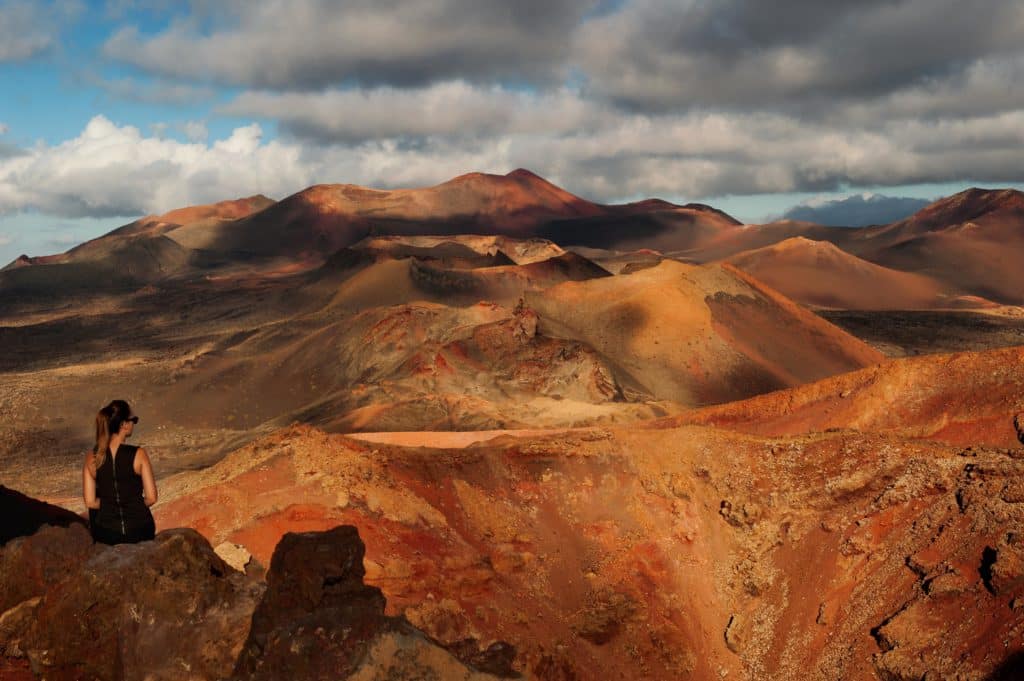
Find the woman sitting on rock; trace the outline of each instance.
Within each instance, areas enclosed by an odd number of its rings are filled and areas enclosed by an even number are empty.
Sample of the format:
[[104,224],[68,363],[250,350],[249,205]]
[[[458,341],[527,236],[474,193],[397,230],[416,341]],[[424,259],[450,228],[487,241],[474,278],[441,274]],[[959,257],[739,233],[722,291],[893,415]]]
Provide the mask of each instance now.
[[107,544],[133,543],[154,539],[155,525],[149,507],[157,502],[157,491],[150,461],[144,449],[123,443],[132,433],[138,417],[133,415],[127,401],[115,400],[99,411],[96,417],[96,442],[93,452],[86,455],[83,471],[83,495],[86,506],[90,511],[90,523],[93,540]]

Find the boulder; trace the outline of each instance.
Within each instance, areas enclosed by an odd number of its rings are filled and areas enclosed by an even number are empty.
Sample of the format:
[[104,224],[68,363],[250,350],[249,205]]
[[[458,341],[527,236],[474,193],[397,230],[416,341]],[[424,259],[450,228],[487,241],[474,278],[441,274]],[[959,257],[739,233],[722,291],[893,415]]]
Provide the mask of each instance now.
[[0,548],[0,614],[28,599],[43,595],[52,586],[66,577],[70,570],[86,561],[95,550],[91,536],[82,524],[72,524],[69,528],[46,525],[34,534],[14,539]]
[[97,546],[87,560],[78,565],[65,563],[67,577],[49,588],[35,610],[35,619],[27,637],[27,654],[35,673],[53,681],[77,679],[217,679],[229,676],[248,633],[252,614],[264,586],[232,569],[216,555],[206,539],[192,529],[174,529],[159,533],[154,541],[114,546]]

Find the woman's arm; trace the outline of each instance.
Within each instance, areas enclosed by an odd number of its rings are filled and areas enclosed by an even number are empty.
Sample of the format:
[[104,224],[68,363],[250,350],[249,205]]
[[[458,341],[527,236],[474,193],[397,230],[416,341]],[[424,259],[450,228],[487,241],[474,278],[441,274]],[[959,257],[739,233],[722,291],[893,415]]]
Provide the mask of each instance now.
[[158,501],[158,494],[150,460],[144,449],[140,448],[136,451],[135,462],[136,473],[141,476],[143,484],[143,494],[145,503],[148,508],[152,506]]
[[95,464],[92,452],[88,453],[85,458],[82,475],[83,479],[83,499],[87,509],[100,509],[100,501],[96,496]]

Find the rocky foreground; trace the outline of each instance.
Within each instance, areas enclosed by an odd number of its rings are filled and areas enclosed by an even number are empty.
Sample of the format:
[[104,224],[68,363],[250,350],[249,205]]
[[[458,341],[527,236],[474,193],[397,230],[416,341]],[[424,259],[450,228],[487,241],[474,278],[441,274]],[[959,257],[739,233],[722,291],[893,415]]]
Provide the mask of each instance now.
[[[304,424],[278,429],[208,467],[162,479],[157,541],[133,547],[95,547],[75,515],[4,491],[4,517],[19,518],[17,537],[0,549],[0,647],[18,678],[296,678],[469,678],[476,673],[544,679],[960,679],[970,681],[1024,678],[1024,462],[1012,416],[1024,411],[1024,347],[903,360],[763,396],[642,424],[478,433],[412,432],[339,436]],[[327,532],[302,539],[290,533]]]
[[0,552],[0,655],[0,679],[33,678],[74,681],[118,679],[212,679],[261,680],[347,678],[358,679],[415,679],[438,678],[474,681],[515,675],[509,666],[514,650],[499,643],[481,651],[472,640],[447,650],[401,618],[384,615],[385,600],[379,589],[363,584],[363,544],[355,527],[341,526],[322,533],[286,534],[275,551],[265,582],[237,571],[222,560],[200,534],[187,528],[162,531],[152,542],[114,547],[94,545],[82,523],[65,527],[46,525],[33,535],[12,540]]
[[[9,678],[123,679],[470,679],[515,676],[543,679],[670,678],[715,679],[1012,679],[1024,674],[1024,450],[967,448],[846,431],[767,439],[704,427],[642,431],[583,430],[523,439],[503,438],[465,448],[408,448],[353,440],[303,427],[286,429],[167,489],[172,500],[157,515],[161,527],[187,523],[199,529],[164,529],[153,542],[113,548],[93,545],[83,525],[45,526],[33,535],[12,539],[0,551],[0,642]],[[233,569],[211,547],[211,540],[239,566]]]

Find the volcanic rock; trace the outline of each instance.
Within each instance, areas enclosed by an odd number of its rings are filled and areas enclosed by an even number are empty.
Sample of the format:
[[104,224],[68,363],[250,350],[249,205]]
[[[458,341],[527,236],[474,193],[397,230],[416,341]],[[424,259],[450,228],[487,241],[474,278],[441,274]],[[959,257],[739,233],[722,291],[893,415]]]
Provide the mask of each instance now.
[[762,395],[720,406],[711,406],[672,418],[673,423],[699,423],[764,435],[791,435],[833,429],[854,429],[864,432],[893,432],[908,437],[923,437],[963,446],[982,444],[1004,447],[1016,446],[1019,435],[1013,426],[1013,415],[1024,410],[1024,347],[1011,347],[981,352],[966,352],[895,359],[867,368],[795,387],[778,394]]
[[93,540],[84,524],[74,523],[67,527],[45,526],[33,535],[22,537],[9,542],[0,549],[0,614],[26,600],[43,595],[52,586],[66,577],[70,566],[74,567],[86,561],[94,552]]
[[384,617],[403,615],[447,648],[463,640],[506,641],[516,648],[515,667],[540,678],[721,678],[756,680],[871,678],[885,672],[982,679],[1022,649],[1024,585],[1014,556],[1016,536],[1024,536],[1024,506],[1005,490],[1024,473],[1024,462],[998,449],[975,447],[971,458],[961,456],[962,448],[889,434],[842,430],[767,438],[710,427],[663,425],[659,428],[593,428],[541,433],[495,433],[474,444],[462,433],[408,433],[406,448],[294,427],[275,433],[206,470],[167,481],[158,522],[192,524],[216,541],[238,542],[264,562],[282,534],[353,524],[368,538],[365,580],[388,596]]
[[207,541],[192,529],[177,529],[160,532],[154,541],[110,547],[98,545],[83,563],[62,563],[67,577],[49,588],[35,609],[35,619],[26,635],[26,653],[36,674],[56,681],[88,679],[218,679],[229,675],[248,633],[253,610],[264,586],[232,570],[214,552]]

